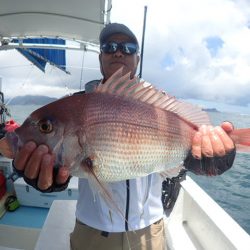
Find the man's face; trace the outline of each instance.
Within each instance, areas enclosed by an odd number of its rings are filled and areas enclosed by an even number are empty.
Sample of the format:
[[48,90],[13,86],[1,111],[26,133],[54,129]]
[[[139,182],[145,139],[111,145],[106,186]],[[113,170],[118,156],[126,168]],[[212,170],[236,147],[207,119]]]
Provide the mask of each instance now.
[[[123,67],[123,74],[125,74],[129,72],[131,72],[131,78],[135,75],[137,67],[139,61],[139,57],[137,53],[130,55],[125,54],[121,51],[118,49],[115,53],[111,54],[106,53],[102,52],[99,56],[99,59],[102,73],[104,77],[104,79],[107,79],[120,68]],[[110,36],[107,42],[115,42],[119,43],[124,42],[131,42],[130,38],[125,35],[121,34],[115,34],[111,36]]]

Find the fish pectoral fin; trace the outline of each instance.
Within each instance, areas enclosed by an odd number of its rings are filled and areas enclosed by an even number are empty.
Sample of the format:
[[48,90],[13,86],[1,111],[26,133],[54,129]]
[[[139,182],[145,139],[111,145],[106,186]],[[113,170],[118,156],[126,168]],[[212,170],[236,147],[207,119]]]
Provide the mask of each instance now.
[[94,198],[94,200],[97,194],[101,196],[104,201],[109,208],[111,223],[113,223],[112,215],[111,211],[116,211],[124,220],[128,222],[125,216],[124,217],[124,213],[119,206],[120,205],[116,203],[113,197],[112,190],[109,184],[104,182],[102,182],[95,177],[93,176],[89,176],[88,179],[90,187],[93,193]]
[[111,189],[109,184],[105,182],[100,181],[94,171],[95,167],[93,163],[93,155],[92,157],[88,157],[84,159],[82,164],[84,169],[88,169],[88,172],[86,172],[89,185],[93,193],[94,201],[96,196],[97,195],[101,195],[101,196],[109,208],[118,212],[125,221],[126,219],[123,212],[120,208],[119,206],[114,200],[112,193],[112,189]]

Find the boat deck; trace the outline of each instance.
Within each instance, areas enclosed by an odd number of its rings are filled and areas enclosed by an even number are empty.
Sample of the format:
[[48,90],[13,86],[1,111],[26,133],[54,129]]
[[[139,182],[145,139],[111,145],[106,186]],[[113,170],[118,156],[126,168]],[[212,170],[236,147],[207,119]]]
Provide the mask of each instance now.
[[40,233],[45,221],[48,214],[49,210],[48,208],[41,208],[35,207],[21,206],[13,212],[6,212],[0,219],[0,250],[14,249],[18,249],[33,250],[39,237]]
[[20,206],[16,211],[12,212],[6,212],[2,218],[0,218],[0,225],[5,225],[19,227],[23,227],[41,229],[43,226],[49,211],[49,209],[47,208],[30,207],[26,206]]
[[[181,183],[182,187],[175,205],[171,213],[165,217],[166,229],[167,249],[173,249],[178,250],[187,249],[191,250],[200,249],[208,249],[219,250],[223,249],[232,250],[234,249],[243,250],[247,249],[250,244],[250,237],[230,216],[199,187],[191,178],[187,177],[187,179]],[[9,247],[16,249],[31,249],[40,250],[47,249],[70,250],[69,236],[73,229],[75,222],[75,212],[76,200],[57,200],[53,203],[48,213],[48,209],[24,208],[21,207],[20,210],[10,214],[6,214],[5,219],[1,219],[0,224],[0,247]],[[14,225],[10,226],[2,223],[10,220],[7,216],[14,216],[22,216],[25,220],[27,224],[17,225],[18,219],[10,218]],[[38,227],[42,224],[42,228]]]

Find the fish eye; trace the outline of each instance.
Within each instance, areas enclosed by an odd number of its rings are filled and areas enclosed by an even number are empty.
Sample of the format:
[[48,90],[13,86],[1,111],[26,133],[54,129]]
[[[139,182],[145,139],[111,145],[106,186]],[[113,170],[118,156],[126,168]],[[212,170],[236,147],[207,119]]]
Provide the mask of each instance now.
[[38,122],[40,132],[44,133],[48,133],[52,132],[53,128],[52,122],[49,120],[41,120],[40,122],[39,120],[39,124]]

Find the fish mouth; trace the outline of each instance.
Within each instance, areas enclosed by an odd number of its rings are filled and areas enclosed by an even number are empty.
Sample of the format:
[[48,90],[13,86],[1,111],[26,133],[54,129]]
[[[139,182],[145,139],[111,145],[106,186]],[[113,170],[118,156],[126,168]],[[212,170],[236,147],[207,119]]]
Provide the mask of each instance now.
[[9,132],[11,133],[7,133],[0,141],[0,153],[5,157],[13,159],[14,158],[16,153],[18,149],[19,138],[15,132]]

